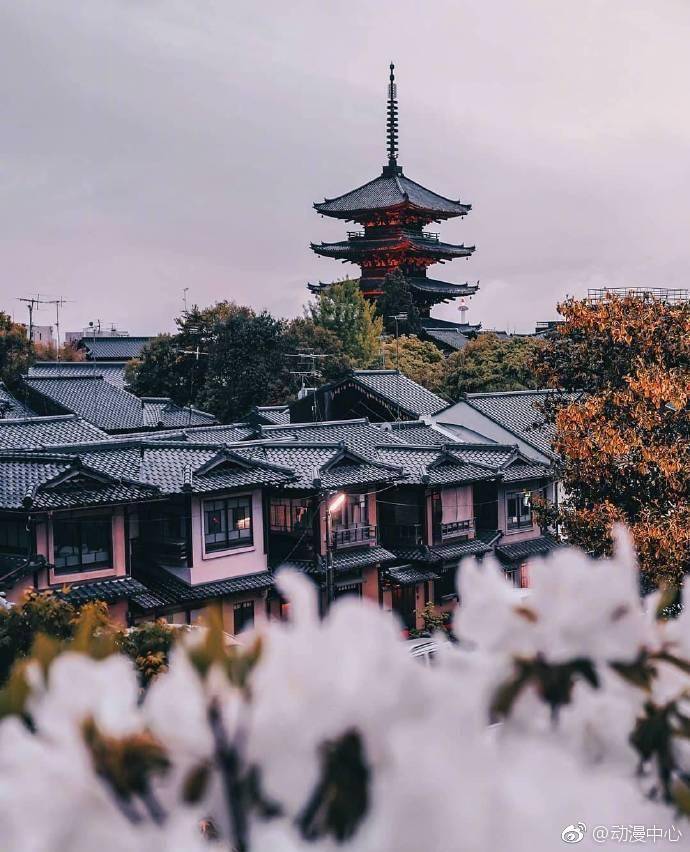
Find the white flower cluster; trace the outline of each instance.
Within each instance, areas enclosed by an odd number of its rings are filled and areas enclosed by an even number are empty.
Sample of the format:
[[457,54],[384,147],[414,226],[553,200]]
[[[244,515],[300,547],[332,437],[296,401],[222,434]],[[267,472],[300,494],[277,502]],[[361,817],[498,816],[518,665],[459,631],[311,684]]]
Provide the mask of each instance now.
[[[24,718],[9,716],[0,725],[0,847],[15,852],[193,852],[217,849],[281,852],[349,848],[364,852],[432,852],[436,850],[546,852],[563,848],[561,835],[567,825],[674,825],[689,839],[690,823],[679,811],[672,792],[690,770],[690,751],[681,720],[690,716],[690,607],[672,623],[655,620],[655,599],[640,603],[635,562],[628,540],[621,535],[615,559],[595,561],[568,549],[532,567],[533,589],[527,598],[518,600],[497,565],[465,562],[460,570],[461,605],[453,621],[459,643],[442,646],[431,667],[411,658],[392,619],[364,601],[340,600],[325,621],[318,618],[313,590],[304,577],[284,575],[280,584],[291,601],[291,620],[262,628],[260,657],[242,687],[217,660],[202,670],[195,662],[195,647],[177,647],[169,671],[156,680],[142,699],[129,660],[116,654],[98,661],[72,651],[59,655],[44,673],[36,662],[29,668],[31,688]],[[152,772],[147,789],[118,790],[108,749],[130,738],[134,744],[122,764],[133,774],[140,734],[161,745],[171,766],[164,772]],[[86,742],[87,720],[105,744],[103,752]],[[213,841],[202,835],[199,822],[209,819],[220,839]],[[577,849],[600,848],[588,831]],[[656,712],[658,725],[640,730],[641,720]],[[661,718],[669,720],[670,737],[659,736]],[[193,778],[199,780],[196,796],[188,792]]]

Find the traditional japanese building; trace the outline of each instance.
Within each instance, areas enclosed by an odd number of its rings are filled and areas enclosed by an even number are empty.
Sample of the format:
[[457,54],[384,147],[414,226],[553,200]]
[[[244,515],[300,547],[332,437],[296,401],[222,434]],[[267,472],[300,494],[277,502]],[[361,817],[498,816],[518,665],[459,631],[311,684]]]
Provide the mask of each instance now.
[[[356,264],[361,268],[360,288],[367,298],[375,299],[382,293],[385,275],[399,268],[408,280],[421,315],[427,317],[433,305],[476,293],[477,285],[451,283],[428,277],[427,270],[433,264],[471,256],[475,246],[458,245],[441,241],[439,234],[424,229],[431,223],[464,216],[471,210],[471,205],[439,195],[407,177],[398,163],[398,106],[393,64],[391,64],[387,111],[387,145],[388,163],[377,178],[347,193],[314,205],[319,214],[359,224],[363,230],[349,231],[346,240],[334,243],[311,244],[312,250],[322,256]],[[329,284],[308,285],[312,292],[319,292]]]

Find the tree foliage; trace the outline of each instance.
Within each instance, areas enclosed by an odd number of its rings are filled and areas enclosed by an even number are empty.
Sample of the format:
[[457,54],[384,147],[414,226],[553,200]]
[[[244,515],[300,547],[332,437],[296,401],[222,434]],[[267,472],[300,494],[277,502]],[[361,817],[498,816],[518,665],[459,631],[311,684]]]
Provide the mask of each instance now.
[[351,365],[356,368],[366,368],[375,364],[380,348],[380,339],[383,329],[383,323],[380,317],[376,315],[376,308],[365,299],[360,290],[358,281],[348,279],[335,283],[318,295],[317,299],[309,304],[307,309],[308,315],[315,324],[333,333],[340,342],[343,354],[350,359]]
[[86,646],[95,647],[94,642],[126,654],[134,662],[143,686],[147,686],[156,675],[167,668],[168,656],[176,636],[175,630],[162,621],[144,624],[125,631],[109,619],[107,604],[100,602],[89,603],[79,609],[63,598],[50,591],[38,592],[30,589],[18,604],[8,609],[0,609],[0,685],[4,683],[15,664],[34,652],[37,643],[47,639],[57,649],[70,647],[83,650]]
[[462,393],[477,392],[488,392],[533,389],[539,387],[539,380],[535,374],[534,367],[535,358],[543,345],[542,339],[530,337],[512,337],[504,339],[487,332],[468,342],[463,349],[449,356],[446,361],[443,389],[448,398],[457,400]]
[[415,336],[404,335],[399,337],[398,341],[388,340],[383,344],[384,364],[387,369],[398,369],[414,381],[435,392],[440,392],[443,386],[445,363],[443,353],[431,342],[422,340]]
[[10,390],[17,390],[20,383],[20,376],[26,373],[33,359],[33,347],[27,336],[26,329],[23,325],[14,322],[8,314],[0,311],[0,381],[4,382]]
[[690,304],[671,305],[630,296],[593,304],[571,300],[558,307],[566,320],[540,353],[539,374],[543,381],[568,393],[555,396],[546,413],[557,429],[555,448],[562,457],[562,479],[568,497],[558,516],[570,541],[596,554],[611,552],[611,525],[619,519],[630,525],[643,571],[652,582],[677,581],[690,566],[689,555],[690,537],[690,434],[688,408],[690,393]]
[[390,333],[395,333],[395,321],[392,317],[396,315],[407,314],[407,319],[398,323],[399,329],[403,329],[409,334],[417,334],[421,330],[420,315],[408,282],[403,272],[399,269],[395,269],[384,278],[383,292],[377,301],[377,310],[382,319],[385,329]]

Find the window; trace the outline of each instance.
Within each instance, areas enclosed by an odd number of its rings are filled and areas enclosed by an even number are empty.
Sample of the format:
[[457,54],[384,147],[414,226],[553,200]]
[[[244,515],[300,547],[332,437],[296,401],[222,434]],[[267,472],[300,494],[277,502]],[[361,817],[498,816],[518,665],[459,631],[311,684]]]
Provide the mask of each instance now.
[[441,574],[438,580],[434,580],[434,602],[438,605],[457,597],[457,593],[455,579],[455,570],[448,570]]
[[75,519],[53,520],[53,539],[54,561],[56,573],[70,573],[101,568],[110,566],[112,561],[112,527],[110,518],[80,518]]
[[15,554],[26,555],[32,549],[26,521],[3,519],[0,522],[0,553]]
[[275,532],[296,532],[301,533],[311,529],[311,520],[309,516],[309,501],[305,498],[280,498],[272,497],[270,504],[270,529]]
[[532,519],[531,496],[530,492],[521,491],[519,492],[513,492],[506,495],[507,521],[507,528],[510,530],[528,528],[532,527]]
[[233,608],[234,620],[234,634],[237,635],[245,629],[253,627],[254,623],[254,601],[246,601],[235,604]]
[[368,525],[368,494],[349,493],[345,495],[345,499],[339,507],[339,508],[331,512],[332,524],[333,529],[339,529],[362,526]]
[[245,497],[227,498],[204,502],[204,536],[205,548],[206,552],[225,550],[241,546],[247,546],[253,544],[251,505],[251,497]]

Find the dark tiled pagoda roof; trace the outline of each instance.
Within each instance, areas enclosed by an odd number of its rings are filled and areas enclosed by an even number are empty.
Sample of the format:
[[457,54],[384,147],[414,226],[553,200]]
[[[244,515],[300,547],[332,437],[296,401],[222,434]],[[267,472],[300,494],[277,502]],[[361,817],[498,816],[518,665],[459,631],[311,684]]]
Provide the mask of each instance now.
[[193,409],[179,407],[166,398],[149,398],[141,399],[105,380],[101,373],[75,376],[69,375],[52,377],[28,376],[24,380],[31,393],[35,408],[46,408],[45,413],[55,413],[55,409],[76,414],[108,432],[119,432],[200,425],[212,425],[215,421],[213,415]]
[[496,545],[496,553],[501,560],[508,562],[519,562],[534,556],[543,556],[562,546],[548,536],[539,536],[539,537],[511,544],[502,542]]
[[429,318],[422,318],[421,325],[424,335],[447,350],[458,351],[464,348],[471,337],[475,336],[481,327],[481,323],[476,325],[456,323]]
[[465,394],[463,401],[526,443],[545,455],[555,456],[552,446],[556,431],[552,425],[544,422],[544,417],[539,408],[554,391],[545,389],[537,390]]
[[125,389],[125,374],[127,361],[113,362],[108,361],[70,362],[52,362],[36,362],[29,368],[28,375],[35,378],[50,378],[92,376],[96,373],[102,376],[104,380],[120,389]]
[[447,407],[448,403],[439,396],[396,370],[355,370],[348,379],[343,379],[344,382],[353,381],[365,388],[385,402],[395,410],[399,407],[401,411],[415,419],[429,415],[435,414]]
[[[459,284],[433,279],[423,276],[406,276],[406,280],[412,291],[422,294],[430,294],[441,298],[442,302],[464,296],[474,295],[478,289],[478,285],[471,285],[467,283]],[[361,286],[369,291],[376,290],[383,291],[384,279],[368,278],[361,281]],[[327,290],[332,286],[332,282],[328,283],[321,282],[317,284],[308,284],[308,289],[313,293],[317,294]]]
[[17,399],[6,387],[3,382],[0,382],[0,418],[19,418],[33,416],[33,413],[29,407]]
[[62,415],[22,419],[0,420],[0,450],[16,449],[20,450],[41,449],[51,445],[106,440],[108,435],[87,421],[73,414]]
[[392,170],[385,168],[380,176],[353,190],[335,198],[325,200],[321,203],[315,203],[314,207],[320,214],[343,219],[356,220],[358,215],[373,211],[385,211],[400,207],[416,208],[420,212],[430,213],[429,219],[444,219],[466,215],[471,209],[471,205],[446,198],[426,188],[403,175],[401,170]]
[[103,337],[91,338],[87,336],[79,340],[79,347],[86,349],[88,360],[126,360],[140,358],[143,348],[155,337],[149,336]]
[[[405,230],[395,235],[383,237],[364,237],[331,243],[311,244],[311,249],[321,256],[337,259],[348,260],[356,263],[367,258],[375,257],[378,253],[388,256],[392,252],[404,252],[406,256],[413,255],[443,259],[452,259],[470,256],[476,250],[474,246],[457,245],[429,239],[419,232]],[[452,285],[450,289],[453,295],[461,295],[463,293],[453,292]],[[359,283],[363,286],[367,281],[364,280]]]

